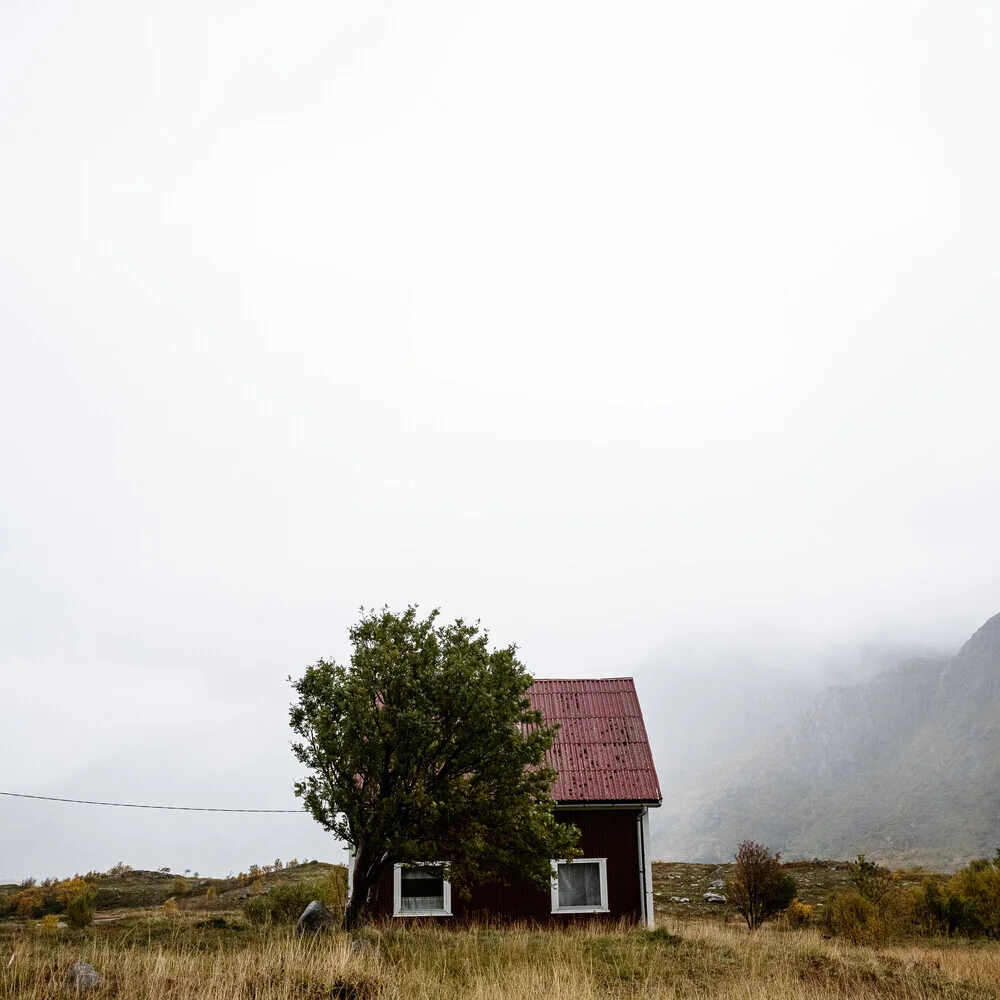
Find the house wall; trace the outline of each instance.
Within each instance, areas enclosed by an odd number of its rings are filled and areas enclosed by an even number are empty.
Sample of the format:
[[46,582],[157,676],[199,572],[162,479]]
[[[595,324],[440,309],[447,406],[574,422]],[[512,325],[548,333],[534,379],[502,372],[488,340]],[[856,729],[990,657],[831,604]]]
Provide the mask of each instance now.
[[[607,858],[608,914],[552,915],[550,890],[540,890],[523,878],[511,877],[509,884],[490,883],[472,887],[470,898],[464,900],[456,890],[452,894],[452,917],[421,918],[428,920],[451,921],[508,919],[544,922],[564,922],[599,919],[617,920],[624,918],[639,921],[643,919],[643,890],[638,852],[639,808],[585,809],[559,808],[555,814],[559,821],[573,823],[580,829],[582,857]],[[391,869],[381,877],[373,917],[393,918],[393,873]]]

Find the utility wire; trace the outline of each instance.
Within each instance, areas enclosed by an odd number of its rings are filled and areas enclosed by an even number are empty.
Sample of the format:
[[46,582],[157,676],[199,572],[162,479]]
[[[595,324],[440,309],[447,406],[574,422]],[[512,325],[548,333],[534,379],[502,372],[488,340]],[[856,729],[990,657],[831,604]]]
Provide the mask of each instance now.
[[291,810],[287,809],[242,809],[207,807],[195,807],[141,804],[86,800],[7,792],[0,791],[0,796],[13,797],[56,802],[139,809],[149,809],[179,811],[190,811],[224,813],[288,814],[305,812],[304,809]]

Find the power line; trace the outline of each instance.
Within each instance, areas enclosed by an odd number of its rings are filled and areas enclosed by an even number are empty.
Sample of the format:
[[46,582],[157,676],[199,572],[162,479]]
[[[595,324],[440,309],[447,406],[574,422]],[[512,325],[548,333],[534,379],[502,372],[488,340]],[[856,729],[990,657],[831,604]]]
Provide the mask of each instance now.
[[66,798],[0,791],[1,796],[66,803],[95,805],[100,806],[140,809],[226,813],[283,814],[302,813],[303,809],[292,810],[288,809],[245,809],[159,805],[112,802]]

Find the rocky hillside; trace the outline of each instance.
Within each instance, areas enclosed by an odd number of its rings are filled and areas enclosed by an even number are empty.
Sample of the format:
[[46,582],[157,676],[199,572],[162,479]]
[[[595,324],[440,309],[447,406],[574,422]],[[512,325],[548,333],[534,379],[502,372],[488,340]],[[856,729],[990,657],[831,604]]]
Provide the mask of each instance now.
[[787,731],[775,735],[773,742],[729,763],[699,788],[665,802],[665,832],[658,846],[660,856],[709,861],[728,860],[740,840],[750,837],[783,852],[786,857],[849,857],[861,851],[883,859],[954,867],[1000,847],[1000,618],[999,614],[983,625],[951,660],[911,659],[865,683],[826,690]]

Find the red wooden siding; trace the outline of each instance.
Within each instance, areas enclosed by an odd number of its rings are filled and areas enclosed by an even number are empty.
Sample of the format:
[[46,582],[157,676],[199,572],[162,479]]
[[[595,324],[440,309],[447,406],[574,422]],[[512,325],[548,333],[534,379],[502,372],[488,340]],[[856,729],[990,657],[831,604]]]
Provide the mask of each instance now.
[[[582,857],[607,858],[608,902],[610,913],[598,917],[592,914],[556,915],[551,914],[551,896],[548,890],[540,890],[522,878],[511,878],[509,884],[490,883],[473,887],[470,898],[464,899],[454,890],[452,894],[452,918],[435,917],[419,918],[426,920],[460,921],[477,919],[488,920],[522,920],[542,922],[566,922],[601,918],[615,920],[623,918],[639,921],[642,915],[642,906],[637,827],[640,809],[568,809],[557,810],[557,817],[560,821],[573,823],[581,830]],[[374,916],[393,918],[393,873],[391,869],[380,878]]]

